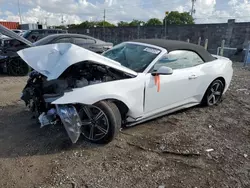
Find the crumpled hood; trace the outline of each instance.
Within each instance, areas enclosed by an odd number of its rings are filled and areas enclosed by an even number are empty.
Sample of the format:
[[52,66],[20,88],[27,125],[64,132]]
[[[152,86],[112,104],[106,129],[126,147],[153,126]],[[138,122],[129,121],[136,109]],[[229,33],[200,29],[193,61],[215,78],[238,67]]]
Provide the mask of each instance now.
[[137,74],[136,72],[130,69],[123,66],[119,63],[115,61],[93,52],[86,49],[70,43],[59,43],[55,44],[51,44],[23,49],[17,52],[20,57],[31,67],[42,74],[47,77],[47,80],[57,79],[68,67],[76,63],[86,61],[90,61],[108,66],[126,73],[136,76]]

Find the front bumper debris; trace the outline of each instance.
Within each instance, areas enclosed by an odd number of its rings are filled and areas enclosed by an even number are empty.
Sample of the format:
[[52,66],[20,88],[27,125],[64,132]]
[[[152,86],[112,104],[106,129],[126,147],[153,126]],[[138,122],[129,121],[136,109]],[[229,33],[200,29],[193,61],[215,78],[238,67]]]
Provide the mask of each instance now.
[[81,132],[81,127],[82,125],[81,120],[74,106],[72,105],[56,105],[57,113],[59,115],[62,122],[72,142],[72,143],[76,143],[80,136]]

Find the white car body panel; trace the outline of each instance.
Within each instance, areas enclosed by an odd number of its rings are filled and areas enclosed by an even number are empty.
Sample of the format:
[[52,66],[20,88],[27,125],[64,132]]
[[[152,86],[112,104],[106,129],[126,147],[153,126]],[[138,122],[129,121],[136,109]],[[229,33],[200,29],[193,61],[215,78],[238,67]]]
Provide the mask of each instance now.
[[147,72],[161,56],[167,52],[165,49],[160,48],[162,51],[143,73],[137,73],[121,65],[117,62],[95,53],[72,44],[67,44],[61,43],[59,44],[54,44],[29,48],[19,51],[18,54],[33,68],[46,76],[49,80],[58,78],[63,71],[73,64],[84,61],[93,61],[100,64],[106,65],[135,76],[136,77],[126,79],[89,85],[82,88],[73,89],[73,91],[65,92],[63,96],[52,102],[52,104],[69,104],[80,103],[90,105],[102,100],[111,99],[115,99],[123,102],[128,107],[127,122],[132,125],[178,110],[196,105],[200,103],[209,85],[217,78],[221,77],[225,79],[226,87],[224,93],[230,84],[233,72],[232,63],[229,59],[218,56],[216,60],[202,64],[189,68],[174,70],[172,75],[160,75],[160,91],[157,93],[157,86],[154,82],[154,76]]
[[158,93],[154,82],[154,77],[149,73],[145,76],[147,76],[146,85],[146,92],[145,113],[149,113],[155,110],[165,109],[167,106],[167,108],[171,108],[171,106],[179,102],[181,106],[183,102],[198,102],[193,100],[193,96],[195,96],[195,91],[198,85],[198,84],[197,80],[193,79],[194,80],[189,80],[189,76],[191,76],[196,68],[190,68],[186,69],[174,70],[172,75],[160,75],[160,90]]
[[65,93],[62,97],[52,102],[52,104],[62,104],[79,103],[86,104],[90,105],[102,100],[109,99],[115,99],[121,101],[127,105],[129,109],[129,116],[136,117],[140,117],[143,113],[143,98],[144,84],[145,78],[143,73],[139,73],[137,77],[121,80],[109,82],[102,83],[91,85],[81,88],[74,89],[73,91]]
[[51,44],[24,49],[17,52],[20,57],[31,67],[42,74],[47,77],[47,80],[57,79],[69,66],[79,62],[87,61],[91,61],[96,63],[101,62],[101,64],[105,65],[135,76],[138,74],[132,70],[127,68],[123,66],[119,63],[110,59],[78,46],[73,44],[67,43],[58,43],[56,44]]
[[[53,102],[53,104],[58,104],[81,103],[90,105],[102,100],[109,99],[114,99],[119,100],[128,106],[129,110],[127,115],[133,119],[128,118],[128,121],[140,121],[161,113],[162,112],[166,112],[165,114],[181,109],[194,106],[200,103],[208,87],[214,79],[221,77],[225,78],[227,84],[224,92],[226,92],[232,77],[233,71],[230,67],[230,61],[218,59],[217,60],[194,67],[185,69],[175,70],[172,75],[160,75],[160,91],[157,93],[157,86],[154,82],[154,77],[149,73],[139,73],[137,77],[123,80],[93,85],[78,89],[76,89],[72,92],[66,93],[64,96]],[[198,77],[189,79],[194,75]],[[144,87],[145,89],[145,99],[144,96]],[[81,94],[84,93],[84,98]]]

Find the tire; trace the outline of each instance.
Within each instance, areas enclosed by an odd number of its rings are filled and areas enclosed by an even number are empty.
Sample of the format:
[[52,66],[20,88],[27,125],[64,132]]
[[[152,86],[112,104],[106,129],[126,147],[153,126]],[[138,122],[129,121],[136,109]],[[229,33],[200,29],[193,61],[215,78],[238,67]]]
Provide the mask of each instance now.
[[[223,83],[220,79],[217,79],[215,80],[211,83],[206,91],[206,92],[203,97],[201,104],[203,106],[212,106],[217,105],[221,102],[224,89],[224,87],[225,87]],[[218,85],[218,90],[214,90],[217,88]]]
[[[93,143],[102,144],[106,144],[112,141],[118,134],[121,127],[121,115],[118,108],[114,103],[106,101],[101,101],[89,106],[85,106],[81,108],[85,110],[83,110],[82,113],[79,113],[80,117],[84,117],[82,115],[86,114],[85,111],[87,107],[91,111],[93,111],[93,109],[98,110],[102,111],[104,113],[103,118],[107,120],[108,126],[103,126],[105,125],[97,122],[93,123],[92,122],[90,126],[87,119],[88,118],[82,119],[83,123],[82,128],[82,133],[85,138],[89,141]],[[96,126],[106,129],[107,128],[106,133],[107,134],[103,136],[98,139],[94,139],[98,136],[90,136],[90,131],[93,124],[96,124]],[[94,130],[93,132],[97,131],[97,133],[100,129],[94,126]],[[93,139],[89,139],[92,138],[94,138]],[[92,121],[91,119],[90,122]]]
[[30,69],[29,67],[23,60],[19,58],[16,58],[11,60],[7,63],[7,67],[9,75],[14,76],[26,76],[28,73]]

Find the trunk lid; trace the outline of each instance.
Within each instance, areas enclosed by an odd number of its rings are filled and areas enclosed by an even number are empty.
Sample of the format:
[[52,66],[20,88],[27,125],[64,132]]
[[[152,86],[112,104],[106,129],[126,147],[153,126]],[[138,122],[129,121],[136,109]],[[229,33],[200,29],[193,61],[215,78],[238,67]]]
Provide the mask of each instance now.
[[98,64],[102,64],[113,68],[134,76],[138,75],[136,72],[130,69],[123,66],[119,63],[96,53],[83,48],[73,44],[67,43],[58,43],[56,44],[51,44],[40,46],[33,47],[24,49],[17,52],[20,57],[31,67],[35,70],[46,76],[48,80],[56,79],[70,66],[76,63],[87,61],[93,62]]

